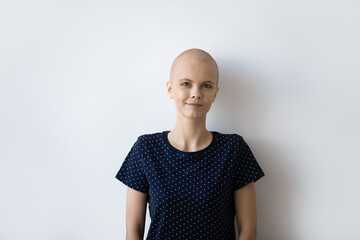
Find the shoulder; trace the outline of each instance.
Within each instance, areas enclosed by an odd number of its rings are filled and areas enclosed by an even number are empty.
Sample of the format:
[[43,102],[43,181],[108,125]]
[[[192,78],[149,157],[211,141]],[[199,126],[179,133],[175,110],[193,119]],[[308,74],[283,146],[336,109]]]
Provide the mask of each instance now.
[[217,135],[219,142],[221,142],[225,144],[237,145],[241,145],[244,141],[243,137],[240,135],[236,133],[227,133],[215,132]]
[[160,142],[161,141],[162,133],[163,132],[154,132],[152,133],[145,133],[138,136],[136,143],[142,146],[146,146],[153,145]]

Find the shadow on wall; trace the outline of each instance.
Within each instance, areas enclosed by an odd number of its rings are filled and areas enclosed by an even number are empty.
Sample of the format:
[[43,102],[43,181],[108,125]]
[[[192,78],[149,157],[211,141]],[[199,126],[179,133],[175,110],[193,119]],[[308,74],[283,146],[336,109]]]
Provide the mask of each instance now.
[[[295,222],[294,210],[296,199],[295,193],[296,189],[294,176],[288,176],[289,169],[285,169],[281,163],[289,160],[284,149],[288,146],[276,146],[276,141],[250,141],[246,137],[248,132],[257,135],[271,127],[266,121],[267,117],[267,113],[271,111],[271,106],[267,105],[266,94],[261,87],[256,87],[256,83],[259,86],[259,77],[247,76],[246,72],[234,64],[237,61],[232,61],[224,64],[221,68],[219,87],[220,87],[218,96],[215,102],[216,106],[213,110],[212,117],[214,122],[218,123],[225,131],[238,133],[244,136],[258,162],[265,173],[265,176],[255,183],[257,202],[258,232],[257,239],[262,240],[283,240],[294,239],[291,233],[295,232],[296,229],[292,229],[296,223]],[[235,216],[234,223],[237,232],[237,224]],[[247,128],[251,125],[252,129]]]

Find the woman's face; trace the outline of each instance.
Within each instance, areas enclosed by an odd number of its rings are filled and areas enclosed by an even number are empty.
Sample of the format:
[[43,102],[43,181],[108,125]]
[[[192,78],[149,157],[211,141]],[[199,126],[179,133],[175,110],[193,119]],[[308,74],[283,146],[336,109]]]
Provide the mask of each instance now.
[[201,61],[189,58],[182,61],[176,65],[171,74],[171,78],[167,85],[170,98],[174,99],[175,104],[178,112],[184,116],[190,118],[197,118],[204,117],[210,109],[216,97],[219,88],[217,85],[217,70],[214,65],[214,64],[208,61]]

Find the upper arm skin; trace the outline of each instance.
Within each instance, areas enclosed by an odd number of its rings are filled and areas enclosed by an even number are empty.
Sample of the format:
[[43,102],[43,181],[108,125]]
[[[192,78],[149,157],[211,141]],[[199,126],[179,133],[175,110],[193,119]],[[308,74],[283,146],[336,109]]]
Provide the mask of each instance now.
[[147,204],[148,194],[133,189],[129,187],[127,189],[126,212],[126,239],[143,239],[145,223],[146,215],[146,208]]
[[256,239],[257,221],[255,190],[254,183],[252,182],[236,190],[233,194],[236,213],[236,218],[240,234],[239,239]]

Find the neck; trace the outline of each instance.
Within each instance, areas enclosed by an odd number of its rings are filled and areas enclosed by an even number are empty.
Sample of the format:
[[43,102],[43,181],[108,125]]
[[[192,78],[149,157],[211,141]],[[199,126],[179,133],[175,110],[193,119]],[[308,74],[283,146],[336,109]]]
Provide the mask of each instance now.
[[188,145],[196,146],[200,145],[205,141],[211,136],[211,134],[206,128],[206,113],[203,117],[199,118],[189,118],[185,117],[178,113],[177,118],[176,124],[172,131],[171,130],[172,135],[176,138],[178,143],[185,146],[190,146]]

